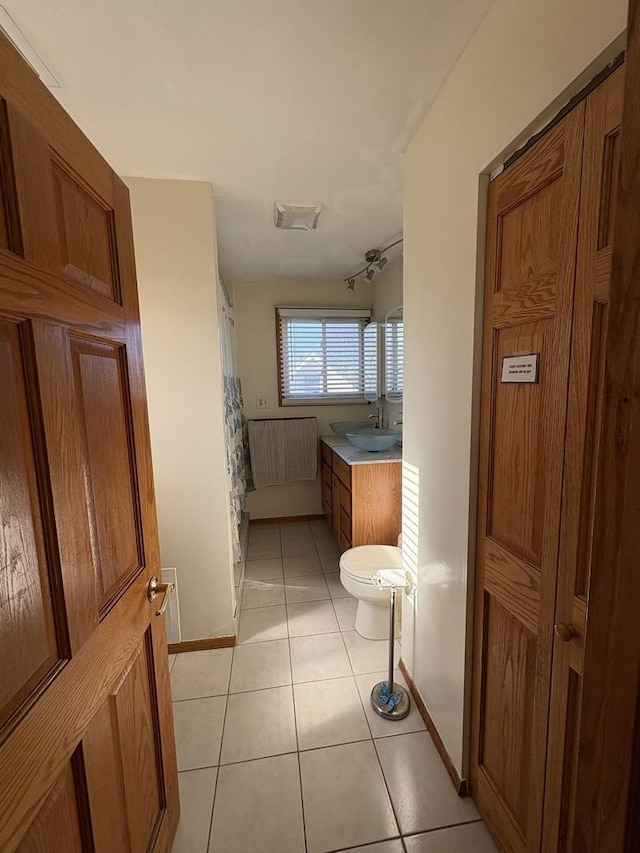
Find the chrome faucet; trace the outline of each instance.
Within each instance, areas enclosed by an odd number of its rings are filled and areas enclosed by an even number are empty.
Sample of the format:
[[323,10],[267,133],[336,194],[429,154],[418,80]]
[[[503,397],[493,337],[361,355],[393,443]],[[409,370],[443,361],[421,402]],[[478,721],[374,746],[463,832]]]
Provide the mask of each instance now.
[[402,413],[399,413],[397,419],[393,421],[393,426],[401,425],[403,424]]
[[375,419],[375,428],[379,429],[383,428],[384,418],[384,407],[378,406],[376,412],[371,413],[368,417],[368,419]]

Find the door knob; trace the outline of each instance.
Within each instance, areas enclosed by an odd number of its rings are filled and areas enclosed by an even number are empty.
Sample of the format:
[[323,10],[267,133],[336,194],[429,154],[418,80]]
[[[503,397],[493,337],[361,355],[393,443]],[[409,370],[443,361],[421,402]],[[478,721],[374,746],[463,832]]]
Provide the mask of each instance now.
[[160,616],[164,613],[168,604],[169,597],[175,586],[174,582],[160,582],[156,576],[152,576],[148,584],[147,597],[150,602],[154,602],[158,595],[162,595],[163,597],[159,607],[156,610],[155,616]]
[[554,627],[555,635],[562,641],[567,643],[579,636],[578,632],[576,630],[572,625],[564,623],[557,623]]

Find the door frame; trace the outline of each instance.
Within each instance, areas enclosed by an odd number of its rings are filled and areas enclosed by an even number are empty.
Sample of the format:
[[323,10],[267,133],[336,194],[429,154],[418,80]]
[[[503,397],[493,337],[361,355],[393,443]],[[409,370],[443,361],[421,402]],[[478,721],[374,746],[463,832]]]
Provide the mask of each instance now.
[[598,466],[592,570],[589,597],[589,629],[586,640],[577,773],[579,780],[574,841],[575,851],[630,851],[639,849],[640,749],[640,586],[638,569],[640,548],[640,320],[640,100],[640,0],[629,0],[620,169],[612,257],[609,325],[605,361],[605,387]]

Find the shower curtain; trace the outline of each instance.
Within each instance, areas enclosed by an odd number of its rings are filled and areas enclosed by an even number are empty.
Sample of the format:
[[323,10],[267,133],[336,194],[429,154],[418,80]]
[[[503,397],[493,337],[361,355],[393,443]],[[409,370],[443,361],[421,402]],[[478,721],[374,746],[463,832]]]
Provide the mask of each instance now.
[[230,502],[232,541],[234,562],[239,562],[242,558],[239,531],[242,513],[245,507],[247,490],[252,486],[250,471],[247,426],[243,411],[241,385],[236,366],[235,351],[235,324],[233,314],[233,304],[223,280],[219,278],[220,300],[220,340],[223,380],[224,408],[228,477],[230,488]]

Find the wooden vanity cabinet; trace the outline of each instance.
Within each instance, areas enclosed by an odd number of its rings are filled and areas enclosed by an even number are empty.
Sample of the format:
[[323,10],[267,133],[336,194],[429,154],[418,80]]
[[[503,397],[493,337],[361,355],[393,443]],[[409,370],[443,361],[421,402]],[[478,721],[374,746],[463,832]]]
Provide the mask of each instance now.
[[362,463],[349,464],[342,459],[325,443],[321,441],[321,479],[323,511],[334,532],[341,552],[363,544],[396,544],[401,524],[401,461]]

